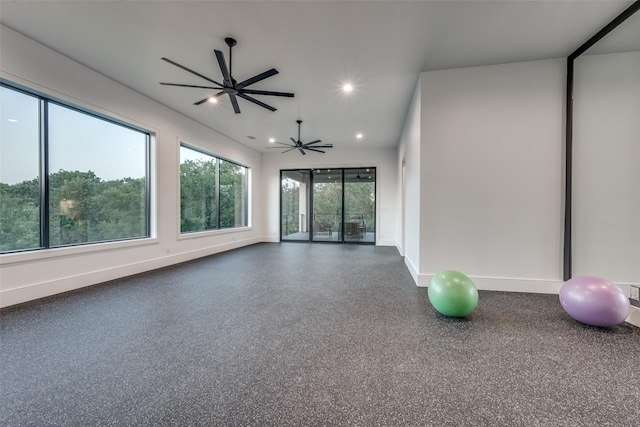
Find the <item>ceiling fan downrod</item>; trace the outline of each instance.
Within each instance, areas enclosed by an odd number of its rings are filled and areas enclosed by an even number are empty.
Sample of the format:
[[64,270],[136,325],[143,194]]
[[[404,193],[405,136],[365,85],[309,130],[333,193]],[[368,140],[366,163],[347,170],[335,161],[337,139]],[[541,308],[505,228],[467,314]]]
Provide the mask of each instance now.
[[237,43],[237,42],[234,38],[228,37],[224,39],[226,44],[229,46],[229,75],[233,85],[237,84],[236,83],[232,76],[232,49]]

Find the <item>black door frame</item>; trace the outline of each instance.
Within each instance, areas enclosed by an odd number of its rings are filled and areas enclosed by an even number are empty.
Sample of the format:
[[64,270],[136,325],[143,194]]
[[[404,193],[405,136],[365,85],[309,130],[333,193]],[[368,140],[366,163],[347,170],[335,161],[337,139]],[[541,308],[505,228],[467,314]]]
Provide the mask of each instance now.
[[[377,215],[377,168],[373,166],[365,166],[361,167],[323,168],[308,168],[280,169],[279,192],[279,238],[280,242],[318,243],[347,244],[376,245],[376,231],[378,227],[377,220],[374,223],[373,242],[355,241],[357,242],[345,241],[344,235],[345,197],[345,171],[353,169],[370,169],[375,171],[374,188],[374,196],[375,198],[373,215],[375,219]],[[313,209],[313,195],[314,173],[319,170],[324,170],[327,169],[332,169],[336,171],[340,171],[342,188],[341,195],[341,215],[342,219],[339,233],[340,239],[335,241],[331,240],[323,241],[313,240],[313,221],[312,217]],[[282,229],[282,209],[283,205],[282,188],[282,183],[283,173],[288,172],[295,172],[293,171],[309,172],[308,192],[309,198],[306,216],[308,238],[305,240],[283,240]]]

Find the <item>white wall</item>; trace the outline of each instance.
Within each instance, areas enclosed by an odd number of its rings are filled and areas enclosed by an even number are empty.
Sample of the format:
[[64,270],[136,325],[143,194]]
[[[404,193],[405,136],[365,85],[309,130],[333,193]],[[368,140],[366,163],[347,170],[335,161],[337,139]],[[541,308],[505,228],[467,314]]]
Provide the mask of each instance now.
[[[399,209],[398,234],[401,247],[399,251],[405,258],[405,262],[414,279],[418,283],[420,255],[420,243],[422,238],[421,219],[422,200],[420,183],[421,163],[420,153],[421,143],[421,136],[420,132],[421,124],[421,86],[418,82],[405,122],[399,143],[397,163],[398,163],[398,184],[397,197]],[[402,168],[403,162],[405,167],[404,188],[402,178]]]
[[603,277],[618,284],[640,283],[640,51],[602,55],[584,55],[575,60],[574,75],[572,216],[572,272],[574,276],[589,275]]
[[279,152],[263,154],[262,159],[263,178],[260,189],[263,196],[263,241],[278,242],[280,238],[279,229],[279,213],[280,170],[286,169],[337,168],[364,167],[369,166],[376,167],[377,180],[376,187],[376,245],[383,246],[395,246],[397,241],[396,231],[397,217],[397,201],[396,197],[397,183],[396,149],[367,149],[363,141],[363,148],[359,150],[341,150],[337,148],[327,150],[325,154],[309,153],[303,157],[296,150],[283,154]]
[[480,289],[513,290],[537,292],[557,292],[561,283],[563,196],[563,99],[565,76],[564,60],[560,59],[430,72],[421,74],[420,181],[419,188],[421,200],[420,221],[419,285],[427,285],[433,274],[446,269],[456,269],[472,277]]
[[[3,78],[42,92],[48,95],[96,112],[145,128],[155,133],[156,179],[154,209],[157,228],[152,239],[55,249],[19,254],[12,254],[0,256],[0,306],[6,306],[144,271],[260,241],[262,224],[260,186],[262,172],[260,154],[137,93],[2,25],[0,31],[0,74]],[[219,231],[183,238],[179,237],[178,146],[180,140],[250,167],[252,175],[252,227],[230,232]]]

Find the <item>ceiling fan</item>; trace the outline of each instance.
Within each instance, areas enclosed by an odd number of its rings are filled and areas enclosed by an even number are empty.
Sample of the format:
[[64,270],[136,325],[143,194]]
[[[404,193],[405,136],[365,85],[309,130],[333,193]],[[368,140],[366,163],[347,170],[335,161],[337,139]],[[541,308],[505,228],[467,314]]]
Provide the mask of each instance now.
[[275,111],[277,109],[249,95],[266,95],[286,97],[294,97],[294,93],[247,89],[247,87],[278,73],[278,71],[274,68],[238,83],[232,76],[232,49],[237,43],[235,39],[228,37],[224,39],[229,48],[229,69],[227,67],[223,53],[218,50],[214,50],[223,78],[222,84],[165,57],[160,58],[171,64],[210,82],[219,87],[159,82],[162,85],[219,90],[216,94],[195,102],[194,105],[199,105],[209,100],[215,101],[218,97],[228,94],[234,110],[237,115],[241,112],[238,104],[237,97],[239,97],[254,103],[271,111]]
[[[321,142],[321,140],[316,140],[306,143],[302,143],[300,139],[300,126],[303,120],[297,120],[298,126],[298,137],[297,142],[294,138],[290,138],[292,143],[273,142],[276,144],[283,145],[281,146],[291,147],[282,152],[283,154],[292,150],[298,149],[302,155],[306,155],[305,150],[313,151],[321,153],[326,153],[318,148],[333,148],[333,144],[314,145]],[[270,146],[265,148],[270,148],[283,149],[283,147],[278,147]]]

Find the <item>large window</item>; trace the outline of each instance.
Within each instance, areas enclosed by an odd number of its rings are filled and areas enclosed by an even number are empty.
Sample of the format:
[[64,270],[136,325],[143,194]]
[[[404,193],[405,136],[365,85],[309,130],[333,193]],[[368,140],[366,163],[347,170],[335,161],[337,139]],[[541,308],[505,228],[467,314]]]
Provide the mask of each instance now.
[[0,251],[40,248],[40,205],[39,132],[40,110],[38,98],[0,87]]
[[248,199],[247,174],[247,168],[239,165],[232,162],[220,159],[219,164],[219,207],[220,228],[229,228],[247,226],[248,207],[247,204]]
[[182,144],[180,148],[180,191],[181,205],[180,228],[182,233],[196,232],[210,230],[248,226],[248,168]]
[[149,153],[150,137],[148,133],[71,108],[41,97],[3,85],[0,89],[0,130],[0,252],[5,252],[149,237]]

